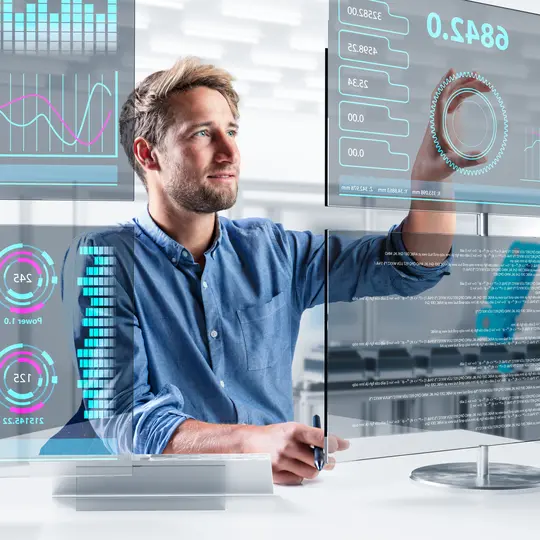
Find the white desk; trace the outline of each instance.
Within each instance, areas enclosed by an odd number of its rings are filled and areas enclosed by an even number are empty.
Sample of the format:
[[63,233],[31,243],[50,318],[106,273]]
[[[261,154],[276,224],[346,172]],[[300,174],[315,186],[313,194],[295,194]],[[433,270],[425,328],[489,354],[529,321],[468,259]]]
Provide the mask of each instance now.
[[[324,471],[318,479],[297,487],[275,487],[276,499],[263,507],[256,501],[243,502],[241,508],[233,501],[227,511],[199,512],[79,512],[56,506],[50,498],[50,479],[0,479],[0,539],[22,538],[26,540],[104,540],[197,539],[264,539],[283,540],[295,537],[299,540],[349,538],[376,540],[452,540],[534,538],[540,534],[538,515],[540,492],[504,493],[474,493],[422,486],[409,480],[409,473],[418,466],[453,461],[473,461],[477,458],[475,449],[405,457],[338,464],[334,471]],[[540,467],[540,443],[494,447],[490,452],[492,461],[503,461]],[[464,442],[467,438],[472,444],[494,442],[496,438],[458,431],[455,436]]]

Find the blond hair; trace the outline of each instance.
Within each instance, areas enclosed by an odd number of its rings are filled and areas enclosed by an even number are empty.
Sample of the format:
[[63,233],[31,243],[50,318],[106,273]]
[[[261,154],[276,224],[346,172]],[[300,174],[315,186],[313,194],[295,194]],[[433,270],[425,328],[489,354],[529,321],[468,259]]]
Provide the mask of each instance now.
[[174,94],[180,93],[198,87],[208,87],[221,93],[228,102],[235,119],[239,117],[238,103],[240,98],[232,85],[233,78],[231,74],[212,65],[202,64],[199,58],[193,57],[187,57],[177,61],[173,67],[168,70],[153,73],[141,82],[129,96],[122,109],[119,121],[121,143],[132,167],[147,188],[145,172],[136,159],[133,150],[133,143],[138,137],[142,137],[151,145],[159,147],[174,119],[169,107],[169,98]]

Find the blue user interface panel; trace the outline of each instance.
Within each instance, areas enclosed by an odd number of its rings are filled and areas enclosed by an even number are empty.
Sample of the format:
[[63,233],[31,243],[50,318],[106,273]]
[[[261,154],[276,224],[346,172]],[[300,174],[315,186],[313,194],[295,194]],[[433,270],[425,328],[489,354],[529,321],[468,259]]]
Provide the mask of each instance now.
[[132,170],[120,147],[118,123],[121,106],[134,86],[134,0],[35,0],[31,2],[16,0],[0,0],[0,199],[99,200],[133,200],[134,191]]
[[[127,229],[100,231],[68,227],[24,227],[0,226],[0,462],[37,458],[44,455],[79,455],[114,454],[118,447],[117,442],[131,426],[130,409],[126,404],[131,402],[130,385],[120,391],[120,380],[132,381],[133,335],[130,324],[125,324],[120,314],[131,305],[133,266],[132,262],[133,230]],[[117,398],[122,391],[124,401],[122,406]]]
[[330,5],[329,27],[328,94],[329,138],[328,203],[332,206],[408,209],[412,200],[456,202],[458,211],[534,215],[540,211],[540,106],[538,98],[540,46],[540,19],[537,15],[464,0],[441,1],[425,0],[333,0]]

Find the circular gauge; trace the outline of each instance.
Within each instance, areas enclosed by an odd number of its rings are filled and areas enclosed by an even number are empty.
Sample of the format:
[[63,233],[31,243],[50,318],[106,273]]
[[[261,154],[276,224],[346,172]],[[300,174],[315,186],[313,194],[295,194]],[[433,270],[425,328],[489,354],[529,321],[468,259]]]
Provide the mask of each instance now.
[[[471,176],[485,174],[494,168],[502,157],[506,149],[508,138],[508,118],[506,108],[500,95],[494,87],[488,80],[476,73],[468,72],[461,72],[453,75],[442,83],[435,94],[431,105],[430,126],[433,140],[438,152],[450,167],[462,174]],[[470,162],[474,162],[486,157],[490,154],[494,154],[493,158],[477,168],[461,167],[456,164],[442,147],[436,127],[436,114],[439,100],[444,90],[451,84],[460,79],[468,79],[473,77],[490,87],[491,92],[483,93],[474,88],[466,87],[457,89],[448,97],[442,110],[441,129],[449,148],[453,153]],[[455,100],[463,97],[467,99],[461,103],[460,117],[464,119],[460,126],[456,126],[456,115],[449,115],[449,110]]]
[[58,282],[52,258],[45,252],[27,244],[13,244],[0,252],[0,304],[6,307],[13,313],[24,315],[40,311],[45,305],[51,296]]
[[53,360],[48,353],[32,346],[20,343],[3,349],[0,353],[0,403],[6,407],[14,414],[31,414],[43,408],[51,396],[58,381]]

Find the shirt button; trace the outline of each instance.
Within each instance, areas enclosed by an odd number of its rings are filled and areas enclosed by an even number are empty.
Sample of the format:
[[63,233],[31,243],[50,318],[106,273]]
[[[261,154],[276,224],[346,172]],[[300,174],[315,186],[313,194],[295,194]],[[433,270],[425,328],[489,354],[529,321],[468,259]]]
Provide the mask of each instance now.
[[204,289],[207,289],[208,287],[208,285],[206,281],[203,281],[203,285],[202,283]]
[[212,330],[210,334],[213,339],[217,338],[218,334],[219,333],[215,330]]
[[172,263],[175,264],[177,263],[177,259],[176,258],[172,258]]
[[223,389],[225,386],[225,384],[223,380],[222,381],[221,379],[220,384]]
[[182,250],[182,256],[185,258],[187,258],[189,254],[188,253],[185,249],[183,252]]

